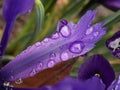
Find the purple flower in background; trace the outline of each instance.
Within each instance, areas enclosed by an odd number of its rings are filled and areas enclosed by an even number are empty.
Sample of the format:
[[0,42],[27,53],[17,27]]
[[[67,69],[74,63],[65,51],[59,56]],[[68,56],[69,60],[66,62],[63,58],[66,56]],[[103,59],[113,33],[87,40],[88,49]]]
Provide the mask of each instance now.
[[107,47],[114,56],[120,59],[120,31],[119,31],[115,33],[112,37],[107,40],[106,41],[106,45]]
[[101,55],[94,55],[92,56],[85,61],[84,64],[82,64],[80,69],[79,70],[78,78],[81,80],[85,80],[90,78],[94,76],[94,75],[98,75],[102,80],[103,82],[106,86],[106,88],[110,85],[115,78],[115,76],[114,72],[112,68],[106,59]]
[[2,58],[2,56],[4,53],[7,46],[8,41],[10,36],[10,34],[14,25],[14,23],[17,17],[18,16],[22,14],[24,14],[30,11],[32,8],[34,4],[34,1],[36,0],[23,0],[25,1],[17,0],[5,0],[3,7],[3,17],[6,23],[5,29],[0,43],[0,58]]
[[96,0],[102,4],[106,7],[114,11],[120,10],[120,0]]
[[83,55],[90,51],[90,50],[94,48],[96,42],[98,42],[102,37],[105,34],[106,30],[107,29],[103,28],[103,23],[99,23],[92,25],[91,24],[96,14],[96,10],[93,11],[89,10],[81,19],[77,24],[73,24],[72,22],[68,22],[65,20],[61,20],[58,22],[57,31],[57,32],[50,37],[49,38],[45,38],[42,42],[38,42],[33,45],[29,47],[17,56],[16,57],[16,58],[9,63],[0,70],[0,82],[3,83],[7,81],[8,82],[10,82],[20,80],[25,78],[34,76],[34,75],[43,70],[49,68],[51,68],[57,64],[57,63],[68,60],[68,59]]
[[90,3],[91,6],[93,3],[100,3],[106,7],[114,11],[120,10],[120,0],[90,0],[91,5]]

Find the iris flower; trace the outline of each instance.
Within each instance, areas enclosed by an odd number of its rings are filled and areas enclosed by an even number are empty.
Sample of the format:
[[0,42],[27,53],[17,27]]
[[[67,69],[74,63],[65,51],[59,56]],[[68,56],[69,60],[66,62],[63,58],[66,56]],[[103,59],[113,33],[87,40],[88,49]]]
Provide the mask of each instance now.
[[6,23],[4,32],[0,43],[0,58],[1,60],[2,56],[5,52],[7,45],[10,35],[11,32],[14,25],[16,19],[19,15],[24,14],[30,12],[34,4],[34,1],[36,0],[24,0],[24,2],[23,2],[20,0],[5,0],[3,7],[3,17]]
[[120,0],[96,0],[102,4],[106,7],[114,11],[120,10]]
[[1,68],[0,73],[0,85],[6,86],[6,84],[4,85],[5,82],[12,82],[23,79],[28,77],[32,77],[39,72],[45,69],[50,68],[51,68],[57,64],[57,63],[65,61],[71,58],[72,58],[83,55],[87,53],[92,49],[93,49],[97,41],[98,42],[100,40],[105,33],[106,32],[106,28],[103,27],[103,23],[97,23],[93,25],[91,25],[91,24],[94,19],[96,14],[96,10],[91,11],[90,9],[80,20],[77,24],[72,23],[65,20],[60,20],[58,23],[56,33],[55,33],[51,36],[49,38],[45,38],[43,41],[35,43],[34,45],[30,46],[25,50],[18,55],[10,62],[5,66]]
[[106,45],[107,47],[113,55],[119,59],[120,59],[120,31],[117,31],[113,36],[106,41]]
[[120,0],[90,0],[91,3],[98,2],[96,3],[100,3],[106,7],[114,11],[120,10]]

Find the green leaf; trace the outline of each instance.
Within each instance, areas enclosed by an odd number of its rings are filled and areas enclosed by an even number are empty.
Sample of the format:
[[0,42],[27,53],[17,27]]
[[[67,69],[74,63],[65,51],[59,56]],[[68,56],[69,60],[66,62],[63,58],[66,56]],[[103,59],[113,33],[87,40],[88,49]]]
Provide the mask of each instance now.
[[119,20],[120,22],[120,10],[118,11],[112,15],[108,17],[101,21],[105,22],[104,23],[104,26],[110,26],[118,22]]
[[35,30],[34,30],[32,35],[30,39],[30,41],[29,39],[27,45],[26,43],[24,48],[28,47],[31,43],[32,42],[36,42],[34,41],[37,36],[42,29],[42,24],[43,26],[45,12],[44,7],[40,0],[36,0],[35,5],[36,5],[35,8],[36,12],[35,10]]

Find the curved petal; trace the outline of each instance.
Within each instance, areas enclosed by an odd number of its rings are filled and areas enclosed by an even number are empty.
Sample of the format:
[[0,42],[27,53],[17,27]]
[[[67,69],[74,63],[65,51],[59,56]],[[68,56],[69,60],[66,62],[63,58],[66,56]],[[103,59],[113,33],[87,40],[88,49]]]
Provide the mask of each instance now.
[[80,80],[86,80],[94,76],[96,75],[94,74],[99,74],[101,79],[102,79],[103,83],[105,83],[106,87],[107,87],[112,83],[115,78],[115,74],[112,68],[107,60],[101,55],[94,55],[90,57],[81,65],[81,66],[79,70],[78,77]]
[[112,84],[111,84],[107,90],[120,90],[120,74],[118,80],[114,80]]
[[115,11],[120,10],[120,0],[97,0],[100,2],[105,6],[110,9]]
[[[53,67],[56,64],[60,62],[65,61],[71,58],[86,54],[88,52],[93,48],[95,43],[104,35],[103,32],[105,32],[104,29],[101,29],[100,32],[101,33],[99,38],[93,42],[88,42],[81,40],[84,39],[80,36],[85,36],[86,28],[87,30],[89,23],[87,23],[92,21],[94,16],[95,16],[95,11],[88,11],[81,19],[78,24],[68,23],[63,26],[62,27],[59,31],[57,28],[58,31],[50,37],[49,38],[45,38],[42,42],[38,42],[32,46],[29,47],[21,53],[13,60],[0,70],[0,80],[7,81],[13,81],[21,79],[28,77],[32,77],[33,76],[40,71],[44,70],[45,69]],[[80,28],[77,26],[82,25],[84,26],[84,29],[80,27]],[[58,27],[61,23],[61,20],[58,25]],[[93,39],[93,41],[95,37],[96,38],[95,36]],[[90,21],[89,18],[90,16]],[[87,17],[88,19],[86,19]],[[81,21],[85,21],[83,22]],[[85,27],[84,25],[85,23]],[[85,22],[86,21],[86,24]]]
[[23,14],[29,12],[32,8],[34,4],[34,1],[36,0],[23,0],[25,1],[17,0],[5,0],[5,2],[3,6],[3,17],[6,23],[5,29],[0,43],[0,48],[1,52],[0,50],[1,54],[0,52],[0,58],[2,58],[2,56],[4,53],[7,46],[8,41],[10,36],[10,34],[14,25],[14,23],[16,19],[17,16],[21,14]]

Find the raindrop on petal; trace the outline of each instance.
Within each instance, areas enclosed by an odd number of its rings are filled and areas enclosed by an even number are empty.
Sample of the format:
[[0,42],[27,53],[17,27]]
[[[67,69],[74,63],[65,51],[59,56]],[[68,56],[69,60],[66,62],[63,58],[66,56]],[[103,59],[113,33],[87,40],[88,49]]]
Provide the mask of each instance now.
[[45,41],[45,43],[49,41],[48,37],[47,39],[46,37],[43,41],[44,43]]
[[35,75],[36,74],[36,70],[34,69],[33,69],[30,74],[31,77]]
[[3,84],[3,86],[10,86],[10,82],[5,81]]
[[50,55],[50,59],[55,59],[56,55],[55,53],[51,53]]
[[54,33],[56,34],[53,34],[51,38],[54,39],[55,39],[59,38],[59,34],[58,33]]
[[48,63],[48,67],[51,68],[55,65],[55,62],[52,60],[51,59]]
[[16,84],[20,84],[24,82],[23,81],[21,78],[16,81],[15,82]]
[[65,52],[61,53],[61,56],[60,56],[63,61],[65,61],[69,59],[69,56],[67,52]]
[[67,26],[63,26],[60,31],[60,34],[61,32],[62,36],[67,37],[70,35],[70,31],[68,27]]
[[99,32],[94,32],[93,34],[94,36],[98,36]]
[[92,34],[93,28],[94,27],[90,27],[88,30],[87,28],[86,35],[89,35],[91,32]]
[[83,51],[84,46],[82,42],[78,41],[73,43],[72,43],[69,50],[74,53],[78,53],[77,54],[81,53],[82,49]]
[[35,43],[35,46],[39,47],[41,44],[42,43],[39,42]]
[[37,64],[37,69],[35,70],[39,71],[43,68],[43,64],[40,62],[41,63]]

